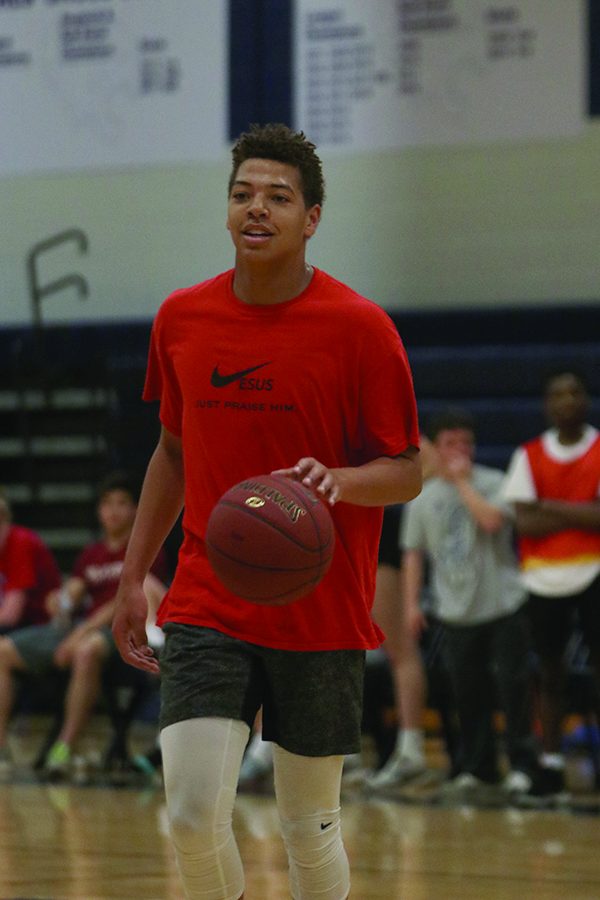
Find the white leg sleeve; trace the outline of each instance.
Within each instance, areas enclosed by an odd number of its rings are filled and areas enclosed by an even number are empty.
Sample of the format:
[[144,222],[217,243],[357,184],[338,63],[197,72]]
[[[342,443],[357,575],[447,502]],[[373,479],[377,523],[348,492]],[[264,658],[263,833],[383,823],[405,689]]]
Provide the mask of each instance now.
[[294,900],[347,900],[350,888],[349,866],[342,839],[340,816],[340,788],[344,756],[306,757],[290,753],[273,744],[275,784],[282,834],[289,859],[291,893]]
[[221,718],[195,718],[167,726],[161,733],[164,779],[171,835],[187,900],[239,900],[244,890],[243,870],[232,828],[232,815],[241,761],[250,731],[244,722]]

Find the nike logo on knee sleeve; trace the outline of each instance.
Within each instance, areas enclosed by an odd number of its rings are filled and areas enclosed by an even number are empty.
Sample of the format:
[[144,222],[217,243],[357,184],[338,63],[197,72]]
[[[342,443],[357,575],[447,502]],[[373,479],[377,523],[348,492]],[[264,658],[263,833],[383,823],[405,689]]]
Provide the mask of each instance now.
[[323,830],[324,830],[331,826],[334,823],[332,821],[325,823],[321,823],[320,827],[322,831]]

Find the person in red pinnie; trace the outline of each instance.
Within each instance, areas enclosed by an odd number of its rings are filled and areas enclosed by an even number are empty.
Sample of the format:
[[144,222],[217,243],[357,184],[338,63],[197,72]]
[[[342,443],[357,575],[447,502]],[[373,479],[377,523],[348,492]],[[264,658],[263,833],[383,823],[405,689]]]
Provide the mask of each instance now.
[[[161,656],[161,746],[170,828],[186,897],[237,900],[244,894],[244,873],[231,824],[242,755],[257,711],[263,705],[263,737],[273,742],[275,788],[282,833],[288,855],[291,893],[295,900],[346,900],[350,889],[349,867],[341,835],[340,786],[344,755],[359,751],[364,655],[383,639],[371,616],[383,505],[410,501],[421,489],[416,406],[406,354],[392,321],[378,306],[306,262],[306,244],[318,228],[325,191],[320,161],[307,137],[282,125],[267,125],[242,135],[234,146],[226,223],[235,247],[235,268],[170,296],[159,311],[152,329],[145,397],[160,400],[161,435],[147,471],[119,590],[113,632],[125,660],[146,670],[159,671],[145,636],[146,601],[142,585],[149,563],[184,507],[184,536],[174,580],[157,616],[167,637]],[[222,494],[241,479],[276,471],[305,485],[330,506],[336,530],[336,547],[331,569],[312,593],[286,606],[259,606],[227,593],[211,571],[203,542],[208,515]]]
[[540,713],[543,747],[539,777],[534,785],[535,793],[544,797],[561,796],[565,791],[565,761],[561,748],[566,689],[565,649],[577,618],[589,654],[597,692],[600,687],[600,431],[587,421],[590,407],[590,394],[583,375],[568,368],[555,372],[546,379],[544,390],[544,408],[550,427],[539,436],[517,448],[511,459],[504,487],[505,498],[514,504],[523,584],[529,592],[529,611],[533,641],[540,665]]

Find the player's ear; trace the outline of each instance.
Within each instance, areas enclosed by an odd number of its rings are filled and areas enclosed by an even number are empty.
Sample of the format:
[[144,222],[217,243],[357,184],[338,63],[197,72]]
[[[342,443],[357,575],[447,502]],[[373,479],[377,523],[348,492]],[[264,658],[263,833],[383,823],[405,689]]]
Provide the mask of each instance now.
[[321,217],[321,207],[319,204],[315,204],[307,210],[306,216],[305,235],[306,239],[312,237],[316,231]]

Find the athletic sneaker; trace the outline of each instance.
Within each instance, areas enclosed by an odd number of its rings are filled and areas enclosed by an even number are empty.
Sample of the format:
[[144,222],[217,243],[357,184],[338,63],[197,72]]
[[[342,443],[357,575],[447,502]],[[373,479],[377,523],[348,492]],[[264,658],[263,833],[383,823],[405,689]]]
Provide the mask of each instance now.
[[502,790],[510,796],[524,794],[531,790],[533,783],[532,777],[525,772],[518,770],[510,770],[502,782]]
[[11,776],[14,768],[14,764],[12,756],[8,747],[0,747],[0,779],[5,779]]
[[68,744],[61,741],[57,741],[51,747],[46,756],[44,764],[44,773],[51,778],[60,778],[65,776],[69,773],[71,761],[71,750]]
[[365,785],[367,790],[377,791],[391,789],[406,784],[423,774],[426,770],[425,760],[413,760],[393,754],[381,769],[367,778]]
[[132,762],[134,767],[143,774],[149,777],[154,777],[162,767],[162,754],[160,748],[156,747],[147,754],[138,754],[133,757]]
[[483,787],[485,783],[471,773],[461,773],[454,778],[443,785],[442,792],[446,795],[459,795],[468,792],[475,791]]
[[516,792],[512,795],[519,805],[528,806],[542,806],[559,804],[568,801],[569,795],[566,789],[564,769],[539,766],[529,780],[529,786],[524,790]]
[[464,772],[442,785],[439,796],[442,800],[454,803],[481,805],[494,805],[498,803],[500,793],[497,784],[484,781],[478,778],[471,773]]

